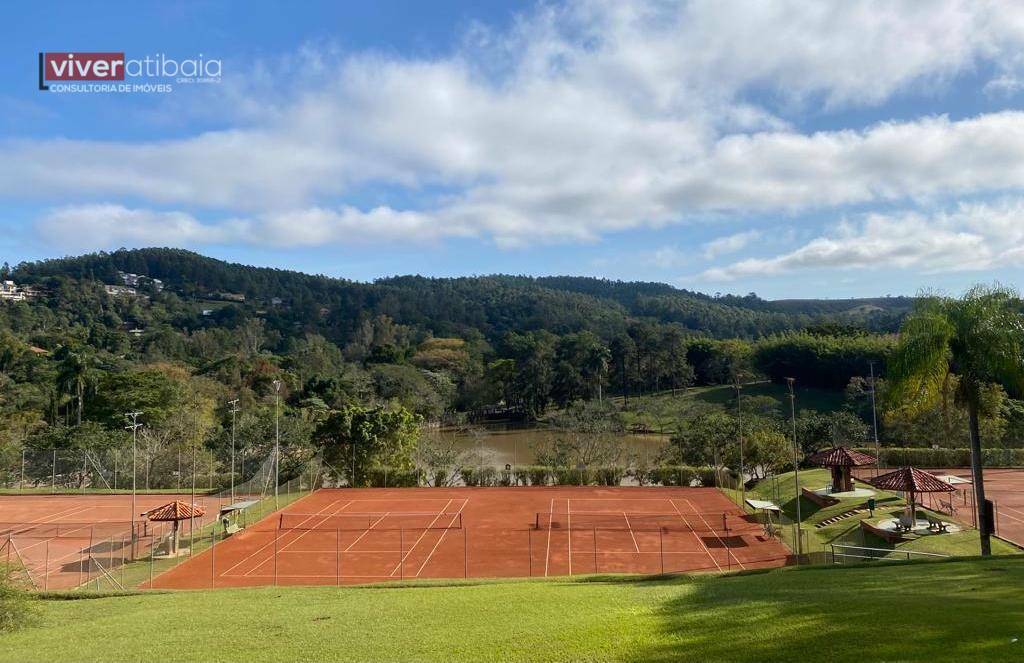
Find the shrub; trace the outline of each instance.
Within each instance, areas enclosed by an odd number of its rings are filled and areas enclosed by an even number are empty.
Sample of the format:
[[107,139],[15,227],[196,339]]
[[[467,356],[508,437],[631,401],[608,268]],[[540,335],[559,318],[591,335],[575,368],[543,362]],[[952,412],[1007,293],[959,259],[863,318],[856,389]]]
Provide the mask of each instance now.
[[[971,457],[969,448],[942,448],[936,449],[920,447],[882,447],[880,451],[880,460],[883,467],[897,467],[909,465],[922,468],[963,467],[970,466]],[[988,448],[983,450],[983,461],[985,466],[996,467],[1024,467],[1024,449],[1010,449]],[[870,455],[875,455],[876,451],[872,446],[858,449]]]
[[30,619],[34,610],[32,603],[28,594],[15,586],[9,569],[0,565],[0,632],[12,631],[26,624]]

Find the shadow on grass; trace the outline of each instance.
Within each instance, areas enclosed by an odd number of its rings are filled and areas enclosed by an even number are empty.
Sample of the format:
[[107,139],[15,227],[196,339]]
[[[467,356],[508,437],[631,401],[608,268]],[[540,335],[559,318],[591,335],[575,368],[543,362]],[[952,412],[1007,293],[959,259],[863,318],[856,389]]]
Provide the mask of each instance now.
[[676,581],[689,586],[664,602],[656,611],[663,631],[657,645],[636,652],[635,661],[721,660],[725,661],[806,660],[853,661],[882,660],[1022,660],[1024,645],[1012,638],[1024,638],[1024,594],[1018,589],[1024,578],[1024,563],[1002,559],[986,560],[866,564],[837,568],[811,568],[738,574],[722,577],[693,577]]

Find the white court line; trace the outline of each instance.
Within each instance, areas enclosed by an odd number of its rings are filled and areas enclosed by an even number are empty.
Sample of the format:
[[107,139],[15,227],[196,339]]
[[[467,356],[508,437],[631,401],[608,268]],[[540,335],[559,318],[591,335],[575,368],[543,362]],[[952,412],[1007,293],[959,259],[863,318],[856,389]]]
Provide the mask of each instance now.
[[341,552],[348,552],[374,528],[378,524],[392,512],[385,512],[365,530],[344,550]]
[[[684,498],[687,503],[708,527],[723,546],[726,552],[728,560],[731,554],[729,548],[717,532],[704,517],[703,514],[699,513],[694,505],[689,500]],[[731,556],[735,558],[737,563],[742,570],[746,568],[740,560],[734,556]]]
[[622,514],[625,520],[632,539],[637,553],[641,552],[640,551],[639,547],[629,521],[628,516],[624,510]]
[[683,514],[679,510],[672,499],[668,499],[669,502],[686,525],[690,528],[692,533],[700,544],[706,554],[710,557],[717,568],[721,571],[721,568],[710,551],[697,533],[693,530],[692,526]]
[[[284,549],[296,541],[300,540],[309,533],[313,528],[304,530],[297,536],[293,539],[285,544]],[[340,508],[333,511],[331,513],[324,516],[320,523],[326,522],[326,519],[338,513],[352,503],[348,502]],[[282,550],[275,548],[270,560],[265,560],[256,565],[253,569],[250,569],[251,572],[257,569],[268,561],[273,562],[276,555],[273,553],[278,553]],[[278,535],[275,539],[274,543],[287,535]],[[300,525],[304,524],[310,518],[307,518],[298,524]],[[320,511],[311,518],[321,514],[323,510]],[[337,500],[331,504],[336,503],[341,500]]]
[[552,520],[553,514],[553,506],[554,498],[552,498],[549,509],[548,533],[547,538],[547,544],[545,560],[545,567],[544,576],[547,577],[548,573],[550,552]]
[[[426,566],[432,556],[446,536],[448,529],[445,529],[437,542],[431,550],[427,557],[414,576],[414,577],[418,577]],[[449,527],[463,510],[468,503],[469,499],[464,499],[462,505],[459,510],[449,523]],[[463,535],[466,535],[465,530],[463,530]]]
[[430,529],[445,512],[450,505],[454,498],[449,499],[444,508],[436,515],[427,528],[425,528],[408,552],[401,556],[400,560],[391,574],[392,576],[399,572],[403,567],[405,561],[412,552],[418,545]]
[[[276,541],[281,537],[276,533],[280,530],[269,530],[275,532],[275,538],[270,542],[265,544],[249,555],[221,573],[222,576],[229,573],[239,566],[270,546],[275,545]],[[341,501],[341,498],[328,504],[318,512],[309,516],[300,523],[300,525],[331,507],[336,503]],[[263,562],[256,566],[262,565]],[[251,530],[255,531],[259,530]]]
[[[300,535],[277,550],[278,553],[285,551],[292,545],[318,526],[315,525],[314,526],[303,531]],[[343,506],[327,515],[324,515],[322,520],[317,525],[321,525],[326,522],[328,518],[335,516],[352,504],[352,500],[343,505]]]

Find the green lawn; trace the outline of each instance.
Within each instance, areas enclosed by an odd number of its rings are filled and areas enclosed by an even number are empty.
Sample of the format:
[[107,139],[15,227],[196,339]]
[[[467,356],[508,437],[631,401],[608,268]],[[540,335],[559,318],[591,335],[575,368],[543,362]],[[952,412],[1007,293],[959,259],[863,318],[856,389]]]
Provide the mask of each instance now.
[[1024,659],[1024,559],[998,558],[919,563],[788,569],[724,576],[696,576],[657,580],[605,578],[342,588],[272,588],[165,593],[73,600],[41,600],[35,625],[0,637],[0,661],[238,661],[802,661],[1007,661]]
[[[618,395],[611,400],[619,407],[627,426],[643,425],[654,431],[670,433],[676,429],[682,420],[689,419],[705,412],[735,407],[734,392],[731,386],[711,386],[668,392],[629,398],[627,407],[624,399]],[[844,402],[844,392],[809,388],[796,388],[796,410],[811,409],[826,412],[841,408]],[[781,415],[789,417],[789,400],[787,387],[767,382],[744,385],[742,394],[746,397],[768,397],[775,401]]]

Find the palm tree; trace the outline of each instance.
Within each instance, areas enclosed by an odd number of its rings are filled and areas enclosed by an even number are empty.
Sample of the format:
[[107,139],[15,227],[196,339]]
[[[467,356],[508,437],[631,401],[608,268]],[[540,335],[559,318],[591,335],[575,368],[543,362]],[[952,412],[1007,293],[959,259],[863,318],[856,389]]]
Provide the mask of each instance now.
[[889,366],[890,396],[903,407],[914,409],[935,404],[951,385],[955,383],[955,402],[968,412],[972,471],[978,514],[982,555],[991,555],[990,535],[984,516],[985,501],[981,442],[979,424],[984,387],[993,384],[1001,384],[1019,393],[1024,387],[1024,316],[1021,311],[1021,301],[1015,291],[998,286],[974,286],[960,299],[932,296],[922,298],[902,326],[899,345]]
[[91,360],[84,352],[66,349],[62,354],[58,376],[58,381],[62,389],[77,399],[77,410],[76,425],[81,425],[84,402],[84,396],[85,390],[91,378]]

